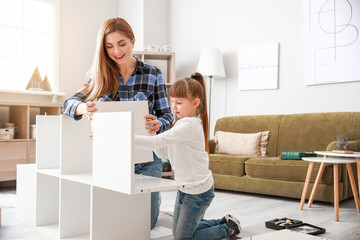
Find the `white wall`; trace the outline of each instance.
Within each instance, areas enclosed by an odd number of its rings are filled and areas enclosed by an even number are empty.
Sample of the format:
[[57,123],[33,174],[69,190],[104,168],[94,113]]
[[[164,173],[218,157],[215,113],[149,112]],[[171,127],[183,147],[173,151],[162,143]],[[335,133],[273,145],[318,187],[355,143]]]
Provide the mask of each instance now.
[[158,45],[160,46],[169,44],[169,0],[144,0],[144,41],[144,45]]
[[[199,56],[203,47],[218,47],[222,51],[227,79],[214,80],[213,88],[211,125],[214,126],[216,119],[223,116],[242,115],[280,114],[314,112],[360,111],[360,82],[310,86],[305,86],[303,76],[303,12],[303,1],[273,0],[172,0],[170,7],[171,24],[170,31],[171,44],[176,54],[176,78],[187,76],[196,70]],[[236,52],[238,47],[247,45],[280,42],[279,90],[238,91],[237,86],[237,59]]]
[[[142,19],[138,12],[144,11],[144,16],[142,20],[132,24],[133,29],[144,29],[143,38],[144,44],[170,44],[176,55],[176,73],[177,79],[188,76],[196,70],[202,47],[218,47],[222,51],[227,79],[213,79],[211,124],[212,129],[217,119],[224,116],[242,115],[283,114],[313,112],[360,111],[360,82],[310,86],[305,86],[303,78],[303,12],[303,1],[273,0],[156,0],[152,1],[136,0],[143,3],[142,8],[137,11],[127,11],[128,17]],[[118,15],[123,18],[121,11],[126,11],[125,0],[107,0],[105,5],[101,0],[61,0],[60,23],[60,91],[66,92],[68,96],[80,88],[85,80],[85,75],[90,66],[95,48],[96,34],[99,27],[106,19]],[[241,46],[273,42],[280,43],[279,90],[238,91],[237,86],[238,77],[236,50]],[[142,33],[137,33],[136,39],[140,37]]]
[[134,50],[144,50],[144,45],[164,45],[168,44],[169,30],[169,15],[168,17],[169,9],[169,1],[167,0],[123,0],[119,0],[119,16],[127,20],[133,29],[136,38]]
[[91,66],[95,49],[97,33],[99,28],[107,19],[118,16],[118,10],[119,0],[108,0],[104,1],[100,0],[61,0],[60,3],[60,84],[60,91],[66,93],[68,97],[81,88],[87,80],[86,78],[86,74]]
[[[104,1],[100,0],[61,0],[60,5],[60,91],[65,92],[67,98],[82,87],[86,80],[86,74],[90,67],[92,62],[96,44],[96,38],[98,30],[102,23],[108,19],[114,17],[121,17],[127,20],[132,27],[136,38],[135,46],[135,50],[143,50],[144,44],[155,44],[163,45],[168,44],[168,0],[154,0],[150,1],[140,0],[108,0]],[[146,26],[147,31],[143,30]]]
[[144,0],[118,0],[119,2],[119,11],[118,13],[119,17],[124,18],[131,26],[133,30],[135,37],[135,43],[134,50],[143,50],[144,48],[144,4],[145,6]]

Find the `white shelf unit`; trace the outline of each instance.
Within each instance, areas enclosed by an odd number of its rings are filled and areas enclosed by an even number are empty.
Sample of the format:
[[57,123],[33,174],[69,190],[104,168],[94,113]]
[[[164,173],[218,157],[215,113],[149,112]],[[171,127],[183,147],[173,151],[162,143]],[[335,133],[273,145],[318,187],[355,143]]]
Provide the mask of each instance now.
[[[176,80],[175,58],[175,52],[164,52],[142,51],[134,51],[133,54],[140,58],[142,61],[147,62],[160,68],[160,69],[164,75],[165,84],[168,89]],[[162,62],[165,64],[164,68],[158,65],[156,61]],[[154,63],[151,61],[155,61]]]
[[[133,153],[138,151],[133,143],[134,134],[141,124],[136,124],[133,112],[100,112],[93,115],[92,125],[86,117],[78,122],[67,116],[37,116],[37,123],[36,164],[22,164],[17,166],[17,217],[23,223],[38,230],[52,239],[131,239],[146,240],[150,239],[150,193],[156,191],[167,191],[186,187],[184,184],[171,180],[138,175],[134,174],[134,164],[142,161],[135,158]],[[93,142],[89,137],[91,130],[93,131]],[[148,150],[148,157],[152,159],[152,151]],[[146,103],[138,102],[136,108]],[[141,128],[145,127],[142,122]]]
[[[0,140],[0,181],[16,180],[16,165],[18,164],[35,163],[35,150],[36,140],[30,138],[30,131],[29,129],[31,124],[35,124],[35,115],[60,115],[62,105],[59,103],[25,102],[19,101],[6,101],[0,100],[0,125],[6,122],[13,123],[18,127],[18,132],[15,134],[14,139]],[[0,90],[0,94],[4,91]]]

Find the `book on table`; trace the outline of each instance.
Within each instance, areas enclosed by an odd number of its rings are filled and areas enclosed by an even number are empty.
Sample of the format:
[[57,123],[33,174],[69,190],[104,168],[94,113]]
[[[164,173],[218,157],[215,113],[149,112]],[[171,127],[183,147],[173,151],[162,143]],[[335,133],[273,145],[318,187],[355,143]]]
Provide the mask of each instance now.
[[353,154],[354,152],[355,151],[347,150],[333,150],[331,151],[335,153],[346,154]]
[[300,160],[304,157],[316,157],[317,155],[316,153],[310,152],[306,152],[288,151],[281,151],[281,159],[284,160]]

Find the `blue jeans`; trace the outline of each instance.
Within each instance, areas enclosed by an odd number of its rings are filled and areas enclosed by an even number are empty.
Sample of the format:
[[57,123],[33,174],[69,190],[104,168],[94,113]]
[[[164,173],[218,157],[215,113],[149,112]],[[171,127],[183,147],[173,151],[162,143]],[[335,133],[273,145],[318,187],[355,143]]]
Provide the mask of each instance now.
[[214,189],[213,187],[209,190],[201,194],[194,195],[185,193],[178,190],[175,204],[172,229],[175,240],[214,240],[226,238],[232,234],[232,229],[228,228],[225,224],[220,224],[220,219],[208,220],[203,220],[206,210],[210,205],[214,197]]
[[[162,160],[160,159],[153,153],[154,162],[140,163],[135,165],[135,174],[141,174],[149,176],[157,177],[161,178],[162,174]],[[152,192],[151,195],[151,229],[153,229],[157,221],[159,214],[159,210],[160,206],[159,205],[160,201],[159,196],[159,192]]]

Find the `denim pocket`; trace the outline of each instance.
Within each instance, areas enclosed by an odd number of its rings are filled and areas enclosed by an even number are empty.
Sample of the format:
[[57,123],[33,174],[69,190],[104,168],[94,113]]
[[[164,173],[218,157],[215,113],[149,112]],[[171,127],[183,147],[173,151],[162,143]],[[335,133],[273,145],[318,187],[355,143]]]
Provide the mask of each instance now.
[[210,205],[215,196],[214,192],[214,188],[213,187],[208,190],[208,191],[201,194],[202,201],[204,205],[204,214],[206,210]]
[[209,190],[199,195],[203,198],[206,198],[211,197],[209,198],[213,197],[212,198],[215,196],[214,191],[214,187],[211,187]]

